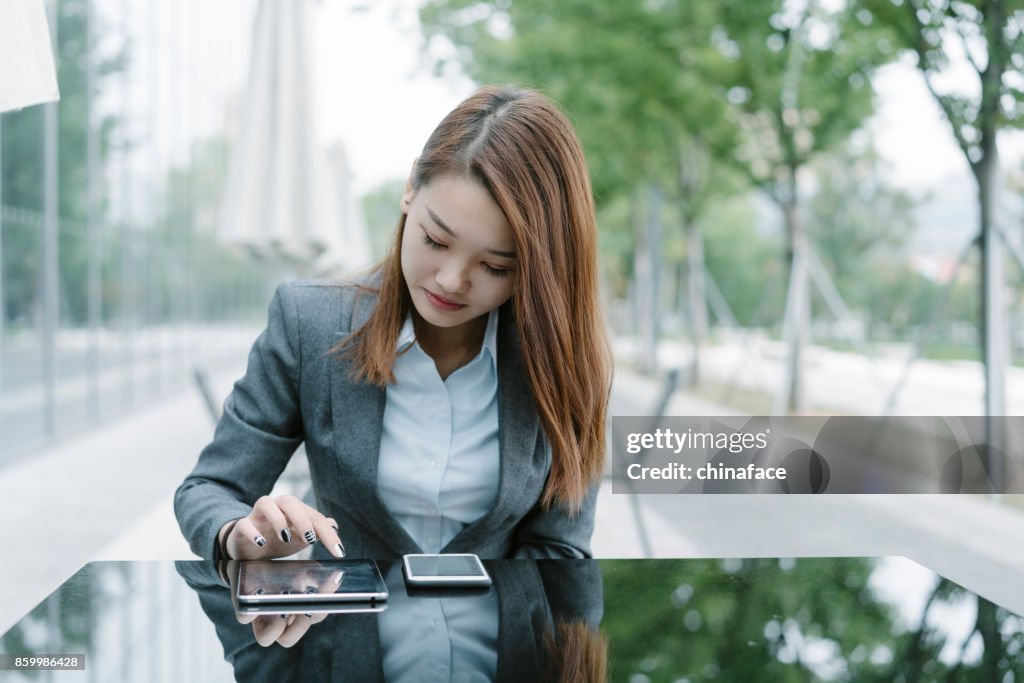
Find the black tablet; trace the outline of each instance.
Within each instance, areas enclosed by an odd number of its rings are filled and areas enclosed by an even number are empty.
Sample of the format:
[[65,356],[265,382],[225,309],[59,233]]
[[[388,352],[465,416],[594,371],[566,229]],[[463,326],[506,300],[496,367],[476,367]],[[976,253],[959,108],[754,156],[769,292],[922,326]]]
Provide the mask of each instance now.
[[260,605],[286,605],[328,603],[365,603],[368,607],[387,600],[388,592],[376,563],[370,560],[262,560],[240,562],[239,573],[236,583],[239,608]]

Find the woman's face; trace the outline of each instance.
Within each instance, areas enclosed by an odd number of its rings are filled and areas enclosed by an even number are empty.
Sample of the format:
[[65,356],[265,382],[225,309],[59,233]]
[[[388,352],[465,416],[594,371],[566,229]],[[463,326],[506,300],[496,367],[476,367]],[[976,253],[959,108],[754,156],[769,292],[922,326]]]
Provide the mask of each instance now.
[[401,253],[402,271],[415,308],[425,322],[441,328],[454,328],[469,323],[504,303],[511,297],[515,265],[515,254],[512,230],[503,213],[486,189],[478,181],[444,173],[413,192],[410,184],[402,198],[402,209],[406,217]]

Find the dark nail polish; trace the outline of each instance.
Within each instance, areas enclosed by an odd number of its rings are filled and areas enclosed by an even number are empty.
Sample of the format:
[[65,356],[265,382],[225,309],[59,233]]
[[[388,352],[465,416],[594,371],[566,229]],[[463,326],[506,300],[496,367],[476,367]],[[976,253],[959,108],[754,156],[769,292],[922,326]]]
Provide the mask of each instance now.
[[288,614],[282,614],[280,615],[282,619],[287,620],[289,616]]
[[315,543],[317,539],[315,534],[313,530],[308,530],[304,535],[305,540],[310,544]]
[[266,545],[266,539],[262,535],[258,534],[253,538],[254,542],[257,546],[262,547]]
[[265,590],[261,588],[257,588],[254,592],[256,595],[260,595],[264,594]]
[[289,529],[283,529],[281,532],[281,536],[282,540],[286,543],[290,543],[292,538],[291,533]]
[[312,586],[308,586],[304,589],[304,593],[309,594],[318,592],[318,588],[315,586],[310,585]]
[[312,618],[312,613],[305,613],[305,616],[308,618]]

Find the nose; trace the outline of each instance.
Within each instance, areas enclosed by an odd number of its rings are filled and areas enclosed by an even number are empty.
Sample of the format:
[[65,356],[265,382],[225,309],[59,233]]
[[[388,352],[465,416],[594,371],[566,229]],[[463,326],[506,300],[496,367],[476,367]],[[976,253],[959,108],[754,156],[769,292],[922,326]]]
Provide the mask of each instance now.
[[469,289],[469,278],[468,269],[456,261],[452,260],[440,267],[435,276],[435,281],[445,292],[453,294],[463,294]]

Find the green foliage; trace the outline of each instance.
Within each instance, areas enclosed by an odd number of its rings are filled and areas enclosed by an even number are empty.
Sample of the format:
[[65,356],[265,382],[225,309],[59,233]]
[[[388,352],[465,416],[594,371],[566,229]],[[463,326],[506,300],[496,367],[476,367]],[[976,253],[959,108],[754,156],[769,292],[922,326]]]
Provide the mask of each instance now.
[[869,81],[875,69],[893,57],[885,42],[857,22],[853,6],[810,2],[800,5],[779,0],[768,2],[730,1],[720,3],[721,23],[712,37],[717,49],[730,59],[731,69],[720,86],[733,106],[730,111],[744,131],[743,141],[734,160],[737,168],[781,205],[792,204],[796,199],[796,172],[820,152],[837,147],[856,129],[873,110],[873,92]]
[[[747,560],[697,560],[651,563],[616,562],[603,564],[606,596],[628,596],[628,600],[606,601],[603,628],[611,640],[611,681],[628,681],[631,674],[642,673],[653,683],[682,680],[731,682],[820,680],[814,669],[798,657],[797,640],[821,642],[855,669],[853,652],[858,645],[870,649],[889,641],[888,628],[891,617],[888,606],[874,600],[867,586],[872,563],[858,559],[798,560],[782,564],[775,559]],[[867,674],[872,667],[865,661],[860,669]],[[644,581],[636,581],[641,571]],[[846,680],[866,680],[855,676]]]
[[[864,0],[858,14],[862,23],[879,25],[888,31],[894,46],[912,53],[929,89],[947,117],[957,142],[975,171],[995,149],[994,132],[1000,128],[1024,126],[1024,0],[929,0]],[[958,61],[966,61],[977,78],[976,94],[951,90],[941,87],[938,77]]]
[[[78,322],[85,318],[85,275],[88,256],[83,224],[88,213],[86,142],[89,126],[96,126],[99,160],[101,166],[111,146],[117,120],[110,115],[90,123],[86,85],[87,60],[94,59],[98,89],[105,80],[125,67],[125,53],[102,59],[87,52],[85,0],[62,0],[58,4],[56,67],[61,99],[57,105],[58,183],[58,214],[61,219],[59,260],[63,304],[61,314]],[[43,207],[44,172],[43,145],[43,105],[4,114],[0,120],[0,161],[0,204],[17,209],[4,214],[3,251],[4,301],[0,302],[0,310],[8,319],[27,322],[37,296],[40,262],[41,220],[38,213]]]
[[400,213],[399,205],[405,186],[405,179],[397,179],[386,181],[373,188],[362,197],[362,205],[374,260],[381,259],[393,243]]
[[[856,296],[859,283],[863,283],[865,263],[875,254],[885,252],[901,255],[916,227],[912,212],[917,202],[908,193],[891,188],[883,180],[883,162],[873,147],[860,149],[847,145],[814,166],[818,189],[807,204],[807,233],[841,293]],[[869,303],[862,298],[859,303]]]
[[[112,224],[107,217],[105,177],[114,143],[127,147],[136,143],[115,134],[121,122],[111,113],[99,120],[96,107],[90,113],[86,79],[87,61],[92,60],[96,73],[94,94],[103,92],[111,75],[118,75],[127,67],[127,47],[108,57],[107,48],[87,50],[85,0],[60,0],[56,64],[62,99],[56,106],[58,117],[58,279],[61,325],[82,325],[89,319],[89,249],[86,145],[91,130],[96,135],[98,178],[95,227],[98,231],[101,321],[106,324],[135,325],[196,316],[200,319],[223,320],[228,294],[262,292],[262,274],[248,254],[226,250],[212,235],[226,175],[227,143],[218,137],[193,142],[187,166],[168,168],[154,199],[162,202],[151,225]],[[44,177],[43,140],[43,107],[37,106],[2,116],[2,171],[3,299],[0,311],[11,328],[35,326],[41,313],[39,292]],[[94,26],[92,32],[102,35],[106,27]]]
[[[724,103],[705,86],[705,74],[713,72],[722,59],[709,45],[708,37],[715,12],[709,3],[625,3],[609,0],[551,3],[529,0],[506,3],[468,3],[456,0],[435,0],[424,5],[420,20],[429,41],[448,40],[456,45],[459,64],[477,82],[518,82],[541,89],[559,102],[574,123],[586,150],[598,204],[611,200],[614,195],[630,194],[637,185],[654,180],[675,193],[681,159],[691,147],[725,149],[733,132],[724,114]],[[447,67],[444,59],[440,59],[439,70]]]
[[783,265],[779,256],[781,243],[778,238],[761,234],[757,229],[757,212],[753,202],[747,197],[747,201],[737,200],[717,202],[711,206],[703,222],[705,239],[705,267],[717,285],[741,326],[764,326],[767,322],[781,319],[785,294]]
[[606,599],[602,628],[610,640],[610,681],[750,683],[755,682],[854,681],[865,683],[900,681],[984,681],[1017,680],[1024,672],[1024,620],[970,594],[951,582],[940,579],[928,599],[925,612],[977,606],[974,628],[981,637],[985,650],[980,662],[965,656],[965,651],[950,655],[950,632],[942,630],[943,620],[925,619],[907,624],[900,612],[874,592],[869,581],[876,562],[858,558],[782,560],[769,559],[601,562]]

